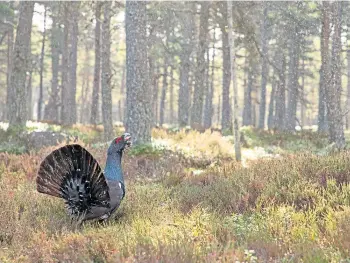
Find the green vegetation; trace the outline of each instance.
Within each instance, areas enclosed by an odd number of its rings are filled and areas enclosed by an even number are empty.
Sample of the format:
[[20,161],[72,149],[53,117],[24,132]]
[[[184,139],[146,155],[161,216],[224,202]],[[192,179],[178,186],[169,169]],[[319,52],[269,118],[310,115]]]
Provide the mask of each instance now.
[[[105,224],[87,223],[80,227],[71,224],[61,200],[36,193],[35,176],[38,165],[42,159],[53,148],[45,148],[34,154],[0,154],[0,262],[236,262],[348,262],[350,249],[349,225],[350,215],[350,152],[315,155],[317,149],[323,150],[327,143],[323,137],[310,132],[293,135],[268,134],[248,129],[243,131],[249,147],[264,147],[278,146],[284,154],[270,158],[247,158],[245,167],[235,162],[227,149],[232,148],[230,140],[215,133],[206,132],[201,134],[191,131],[168,132],[163,130],[153,130],[154,145],[138,146],[127,151],[124,160],[126,179],[127,195],[115,218]],[[103,164],[105,159],[105,148],[94,142],[95,147],[89,147],[93,155]],[[199,165],[192,160],[205,159],[210,156],[212,163],[201,163],[201,172],[195,172]],[[82,128],[88,138],[96,131],[87,132],[88,128]],[[180,153],[187,145],[187,154]]]

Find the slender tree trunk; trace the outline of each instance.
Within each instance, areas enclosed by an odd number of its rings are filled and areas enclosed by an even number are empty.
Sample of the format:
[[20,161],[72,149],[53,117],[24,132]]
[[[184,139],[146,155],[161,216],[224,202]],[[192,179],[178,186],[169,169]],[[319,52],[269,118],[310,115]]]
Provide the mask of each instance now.
[[254,62],[250,56],[249,60],[248,69],[248,76],[247,85],[244,92],[244,99],[243,118],[243,126],[248,126],[253,125],[252,114],[252,94],[254,82]]
[[[209,129],[212,125],[213,111],[213,107],[214,79],[215,59],[215,30],[213,36],[212,56],[211,61],[212,63],[210,75],[209,77],[210,65],[210,59],[209,59],[208,60],[208,90],[206,98],[204,120],[204,125],[205,129]],[[209,51],[208,49],[208,58],[209,58]]]
[[193,97],[193,102],[191,116],[191,127],[195,129],[201,129],[202,123],[203,112],[204,90],[205,68],[205,57],[207,46],[208,21],[209,19],[209,10],[210,2],[201,2],[200,26],[199,27],[199,43],[197,51],[197,67],[195,75],[195,85]]
[[126,47],[126,57],[127,75],[126,79],[127,93],[127,107],[126,130],[132,134],[135,143],[145,143],[150,142],[151,136],[151,125],[152,121],[151,104],[152,99],[149,84],[147,45],[145,45],[147,38],[147,25],[146,21],[147,7],[146,9],[147,2],[126,1],[125,17]]
[[101,80],[102,102],[102,113],[104,129],[105,136],[108,140],[113,138],[113,131],[112,108],[111,80],[112,75],[111,73],[110,60],[110,49],[111,43],[110,30],[111,12],[110,14],[111,6],[111,2],[108,1],[104,3],[104,18],[102,26],[102,58],[102,69]]
[[27,102],[26,74],[29,70],[31,58],[31,53],[30,46],[31,36],[32,20],[34,8],[34,2],[27,1],[19,2],[19,22],[17,27],[16,38],[14,48],[13,62],[12,66],[10,84],[11,91],[8,105],[9,109],[9,124],[11,128],[18,126],[23,128],[26,124],[28,110],[26,100]]
[[27,101],[26,99],[27,107],[27,119],[29,120],[33,119],[32,112],[33,114],[32,99],[32,78],[33,72],[34,71],[30,70],[29,74],[26,79],[26,86],[25,84],[27,91]]
[[155,68],[155,73],[152,74],[153,86],[153,122],[154,126],[157,126],[158,122],[158,103],[159,85],[159,80],[161,75],[160,70],[160,66],[157,64]]
[[[346,106],[346,129],[349,129],[350,127],[350,47],[348,46],[346,54],[347,54],[347,89]],[[347,26],[347,41],[349,44],[350,38],[350,22]]]
[[170,71],[170,103],[169,107],[170,115],[170,124],[174,124],[174,70],[173,66],[171,66]]
[[276,82],[274,79],[272,82],[272,88],[270,96],[269,108],[268,115],[268,129],[271,130],[273,129],[275,125],[274,124],[274,119],[275,101],[276,86]]
[[289,50],[289,54],[290,60],[289,59],[288,82],[288,99],[286,119],[286,131],[290,132],[295,131],[296,117],[298,94],[299,85],[298,80],[299,75],[298,72],[298,67],[300,51],[300,44],[298,30],[297,25],[295,25],[293,33],[291,36],[291,41]]
[[51,61],[52,67],[51,65],[52,74],[51,87],[51,91],[49,95],[49,101],[47,106],[45,109],[45,118],[54,121],[56,124],[59,120],[59,106],[60,102],[59,89],[59,67],[60,59],[59,61],[60,49],[60,37],[61,31],[59,27],[59,20],[57,14],[59,13],[56,7],[58,4],[58,7],[60,3],[50,3],[53,4],[52,16],[51,40]]
[[341,94],[342,90],[341,81],[341,68],[342,64],[341,59],[341,30],[342,8],[342,2],[334,2],[334,13],[333,17],[334,25],[334,30],[332,42],[331,69],[331,78],[330,85],[327,85],[326,91],[327,101],[327,107],[329,126],[329,138],[330,142],[335,144],[338,149],[343,149],[345,146],[345,141],[343,123],[343,116],[341,106]]
[[275,129],[280,131],[284,130],[285,124],[286,98],[286,82],[285,78],[286,66],[285,55],[284,55],[282,50],[279,50],[277,56],[277,62],[279,71],[278,74],[278,79],[276,89],[275,118]]
[[301,126],[304,126],[305,124],[305,111],[304,109],[305,97],[304,93],[305,89],[305,61],[306,60],[302,59],[302,80],[300,96],[300,112],[301,116],[300,121]]
[[[228,41],[228,35],[226,29],[226,24],[221,25],[222,39],[222,48],[223,68],[222,91],[222,103],[221,126],[223,132],[232,130],[231,114],[230,93],[230,81],[231,77],[230,66],[231,62],[230,61],[230,49]],[[227,10],[222,11],[223,16],[223,20],[227,19]],[[225,5],[226,5],[226,2],[221,2]]]
[[238,118],[238,90],[236,77],[235,62],[234,42],[233,35],[233,30],[232,5],[232,1],[228,0],[227,3],[227,12],[228,24],[229,34],[228,32],[229,40],[230,53],[231,69],[231,81],[233,85],[233,121],[234,141],[235,153],[235,157],[237,161],[241,161],[241,153],[240,134]]
[[[189,81],[190,69],[190,59],[192,51],[193,23],[193,16],[191,12],[187,12],[184,14],[182,28],[183,33],[183,37],[182,52],[180,56],[181,61],[180,64],[180,83],[178,101],[178,118],[179,126],[182,127],[187,126],[189,123],[190,98],[190,85]],[[185,6],[192,5],[194,4],[186,1]],[[194,8],[190,8],[191,10]]]
[[269,8],[265,7],[263,13],[263,17],[261,27],[261,33],[262,57],[261,82],[260,97],[259,111],[259,115],[258,128],[260,129],[264,129],[265,125],[266,102],[266,89],[268,74],[268,45],[267,41],[268,41],[267,35],[268,9]]
[[7,89],[6,106],[7,104],[6,110],[6,114],[5,118],[8,119],[9,119],[9,106],[11,102],[11,98],[13,97],[12,93],[13,91],[11,88],[11,74],[13,55],[13,43],[14,33],[14,29],[12,26],[9,30],[7,37],[8,37],[7,42],[7,80],[6,78],[7,84]]
[[101,13],[102,3],[97,1],[96,4],[95,17],[96,21],[95,32],[95,60],[94,73],[93,90],[92,95],[91,114],[91,118],[90,120],[92,124],[96,125],[98,122],[98,115],[99,117],[98,110],[98,105],[100,89],[101,66],[101,59],[100,61],[101,53],[101,49],[100,45],[101,39]]
[[220,95],[218,99],[217,112],[217,125],[219,126],[221,123],[221,115],[220,117],[221,113],[221,97]]
[[70,109],[69,105],[70,99],[69,97],[73,95],[70,92],[69,72],[70,68],[69,58],[70,54],[69,45],[69,28],[70,26],[68,16],[69,18],[70,14],[68,7],[68,2],[64,2],[63,4],[64,8],[64,19],[63,17],[64,23],[63,41],[62,60],[62,81],[61,100],[62,98],[61,107],[61,122],[64,126],[69,124],[69,119]]
[[319,90],[318,113],[318,132],[322,133],[327,132],[328,128],[327,115],[326,86],[330,84],[326,82],[330,80],[329,75],[329,42],[331,30],[330,25],[330,14],[331,10],[329,2],[324,1],[322,11],[322,23],[320,44],[321,48],[321,62],[320,75]]
[[122,72],[121,89],[120,87],[121,92],[120,92],[123,97],[120,99],[119,104],[119,110],[120,118],[119,118],[121,122],[124,122],[125,111],[124,108],[125,103],[124,94],[126,93],[125,90],[125,84],[126,72],[126,68],[124,64],[123,66]]
[[76,93],[77,87],[76,83],[77,78],[76,76],[77,68],[78,46],[78,40],[79,30],[78,26],[79,18],[80,10],[79,12],[80,2],[78,1],[74,2],[72,3],[74,3],[73,10],[72,27],[71,42],[71,63],[70,61],[71,67],[69,73],[70,82],[71,88],[70,87],[71,96],[69,96],[70,101],[69,106],[70,107],[69,124],[71,125],[77,122],[77,116],[76,97]]
[[89,115],[89,103],[87,103],[90,90],[90,83],[89,79],[90,73],[90,57],[89,53],[91,46],[90,44],[86,43],[85,44],[85,63],[84,70],[82,76],[82,92],[80,106],[81,104],[80,111],[80,121],[81,123],[85,123],[89,121],[90,120]]
[[159,109],[160,109],[159,115],[160,113],[160,122],[159,124],[161,128],[164,123],[165,108],[165,104],[166,96],[168,85],[167,79],[168,75],[168,60],[166,54],[164,58],[163,75],[163,83],[161,97]]
[[40,74],[39,95],[38,103],[37,116],[38,121],[42,120],[42,114],[43,94],[43,84],[44,64],[45,49],[46,35],[46,23],[47,9],[45,5],[43,28],[44,26],[42,37],[42,42],[40,60]]

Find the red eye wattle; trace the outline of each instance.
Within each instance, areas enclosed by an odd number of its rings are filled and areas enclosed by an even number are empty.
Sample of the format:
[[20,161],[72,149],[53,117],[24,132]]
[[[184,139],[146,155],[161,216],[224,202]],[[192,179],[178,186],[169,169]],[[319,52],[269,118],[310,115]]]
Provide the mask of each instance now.
[[120,137],[116,139],[116,143],[119,143],[122,139],[122,137]]

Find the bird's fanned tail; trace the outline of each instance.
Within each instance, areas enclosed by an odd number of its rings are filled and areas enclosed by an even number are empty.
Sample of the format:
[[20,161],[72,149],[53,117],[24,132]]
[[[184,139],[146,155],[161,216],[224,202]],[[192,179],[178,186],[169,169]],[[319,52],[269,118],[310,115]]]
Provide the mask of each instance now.
[[73,144],[62,147],[54,151],[45,158],[41,164],[38,172],[37,183],[37,188],[38,192],[62,198],[64,199],[70,214],[74,217],[80,217],[90,212],[93,207],[104,207],[108,208],[110,205],[109,189],[101,168],[98,163],[89,152],[78,144]]

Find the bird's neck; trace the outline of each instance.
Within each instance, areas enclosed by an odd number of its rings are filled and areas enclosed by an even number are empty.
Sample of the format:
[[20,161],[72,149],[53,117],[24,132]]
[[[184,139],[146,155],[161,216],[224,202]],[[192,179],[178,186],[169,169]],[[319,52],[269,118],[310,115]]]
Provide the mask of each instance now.
[[121,165],[122,153],[120,152],[115,152],[117,153],[109,154],[108,154],[106,162],[105,171],[105,176],[107,180],[119,181],[123,183],[124,183],[124,179]]

